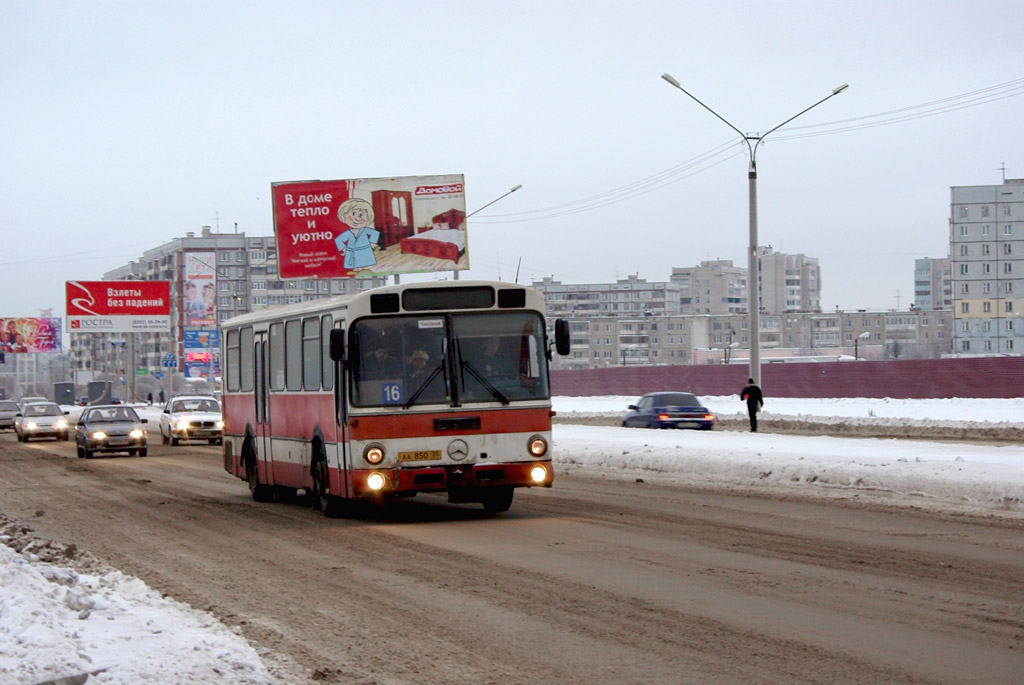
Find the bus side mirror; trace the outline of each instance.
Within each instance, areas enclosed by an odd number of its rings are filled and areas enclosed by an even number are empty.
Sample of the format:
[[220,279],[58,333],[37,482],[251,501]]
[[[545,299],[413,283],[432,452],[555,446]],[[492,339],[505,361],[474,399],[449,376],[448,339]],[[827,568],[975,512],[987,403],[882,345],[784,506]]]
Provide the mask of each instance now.
[[564,319],[557,319],[555,322],[555,347],[559,355],[564,356],[570,354],[570,338],[568,321]]
[[329,348],[330,357],[333,361],[338,362],[345,360],[344,330],[340,329],[330,329]]

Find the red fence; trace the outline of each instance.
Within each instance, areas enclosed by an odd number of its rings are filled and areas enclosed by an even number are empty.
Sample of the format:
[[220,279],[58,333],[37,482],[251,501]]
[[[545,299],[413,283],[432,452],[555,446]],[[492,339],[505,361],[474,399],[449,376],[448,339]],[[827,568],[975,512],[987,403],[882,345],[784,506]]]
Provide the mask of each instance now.
[[[812,398],[835,397],[860,397],[909,399],[932,398],[1024,398],[1024,357],[804,363],[764,363],[761,368],[761,384],[766,396]],[[672,365],[668,366],[631,366],[552,372],[552,394],[564,396],[640,395],[659,390],[686,390],[699,395],[716,396],[738,394],[748,378],[748,365],[719,365],[697,366]]]

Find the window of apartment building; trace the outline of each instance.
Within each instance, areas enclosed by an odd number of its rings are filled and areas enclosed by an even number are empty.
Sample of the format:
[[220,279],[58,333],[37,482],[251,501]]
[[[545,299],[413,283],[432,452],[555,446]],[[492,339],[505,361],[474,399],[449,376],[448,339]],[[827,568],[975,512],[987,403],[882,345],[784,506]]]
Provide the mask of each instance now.
[[991,329],[991,320],[987,320],[983,322],[982,326],[982,330],[987,332],[992,330]]
[[235,251],[235,263],[244,263],[245,259],[245,253],[242,251]]
[[986,301],[984,302],[983,303],[983,313],[987,313],[991,312],[991,302],[987,301]]
[[269,275],[275,275],[278,273],[277,266],[275,265],[268,265],[266,268],[266,273]]
[[301,296],[297,295],[289,295],[284,298],[286,304],[296,304],[302,301]]
[[969,283],[966,283],[966,282],[961,284],[961,293],[964,294],[969,294]]
[[982,228],[981,233],[984,237],[990,234],[991,225],[983,225]]
[[1011,216],[1011,209],[1012,205],[1008,204],[1004,204],[1002,207],[1002,212],[1003,216]]
[[262,280],[258,281],[252,281],[251,288],[253,290],[267,290],[267,282]]
[[968,264],[960,264],[960,274],[962,275],[966,275],[969,273],[968,268]]
[[233,297],[218,297],[218,303],[220,307],[231,307],[233,301]]
[[328,293],[329,282],[327,281],[319,281],[318,292],[323,293]]
[[1013,329],[1013,320],[1004,320],[1004,330],[1008,331],[1012,331]]
[[1012,243],[1003,243],[1003,253],[1004,255],[1008,255],[1012,254]]
[[1006,301],[1005,304],[1005,311],[1008,312],[1012,312],[1013,310],[1013,302],[1011,301]]
[[962,321],[961,323],[961,327],[962,331],[967,332],[971,331],[970,330],[970,322],[968,321]]
[[968,340],[965,340],[961,341],[961,350],[967,352],[965,351],[970,351],[970,341]]
[[316,287],[316,281],[312,280],[306,280],[304,284],[304,288],[307,292],[311,291],[315,291]]
[[937,334],[937,338],[941,340],[944,339],[944,331],[939,331]]
[[252,304],[255,306],[266,306],[268,299],[266,295],[254,295],[252,298]]
[[961,206],[959,209],[959,214],[960,218],[967,218],[968,216],[968,207],[966,206]]
[[990,207],[987,205],[983,205],[981,208],[981,215],[984,219],[984,217],[988,217],[990,214]]
[[1006,350],[1010,351],[1014,349],[1014,342],[1011,338],[1010,340],[1006,340]]
[[1008,293],[1013,291],[1013,283],[1008,281],[1007,281],[1005,282],[1004,283],[1004,291]]
[[982,255],[989,255],[990,253],[990,245],[988,244],[982,244],[982,252],[981,250]]
[[266,253],[262,250],[254,250],[250,252],[250,261],[263,261],[266,257]]
[[231,257],[229,252],[222,251],[217,253],[218,255],[218,261],[224,263],[229,262]]
[[1005,262],[1004,265],[1004,270],[1003,268],[1004,273],[1012,273],[1012,262]]
[[968,245],[966,244],[961,244],[960,247],[960,256],[969,256],[968,249]]
[[982,273],[987,274],[991,272],[991,264],[989,263],[984,263],[982,266]]
[[969,303],[965,302],[961,302],[961,309],[962,313],[969,313]]
[[992,347],[991,340],[985,340],[984,343],[984,350],[987,351],[991,351]]
[[1012,235],[1012,225],[1010,224],[1006,224],[1004,225],[1004,229],[1003,231],[1004,235]]
[[232,283],[228,281],[218,281],[218,290],[221,292],[231,292],[232,288]]

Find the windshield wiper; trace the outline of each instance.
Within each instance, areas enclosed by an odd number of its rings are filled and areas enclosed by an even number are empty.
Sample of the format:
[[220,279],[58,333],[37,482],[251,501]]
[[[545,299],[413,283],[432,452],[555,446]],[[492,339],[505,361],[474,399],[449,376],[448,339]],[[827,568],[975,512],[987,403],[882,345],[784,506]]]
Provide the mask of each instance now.
[[471,376],[475,379],[489,392],[504,405],[510,404],[510,400],[499,390],[482,374],[481,374],[471,362],[467,360],[461,360],[461,366],[464,371],[468,371]]
[[411,407],[421,395],[444,369],[444,361],[442,361],[429,375],[420,385],[414,393],[403,406],[403,409],[407,409]]

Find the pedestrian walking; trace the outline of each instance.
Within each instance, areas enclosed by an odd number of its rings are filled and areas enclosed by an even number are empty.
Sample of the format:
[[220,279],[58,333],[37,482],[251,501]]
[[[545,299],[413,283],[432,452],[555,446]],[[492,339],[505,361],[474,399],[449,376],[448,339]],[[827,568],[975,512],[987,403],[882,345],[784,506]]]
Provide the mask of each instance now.
[[746,400],[750,424],[750,429],[753,433],[757,431],[757,415],[763,405],[763,395],[759,386],[758,386],[751,377],[740,393],[741,400]]

